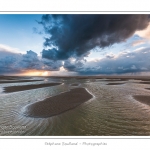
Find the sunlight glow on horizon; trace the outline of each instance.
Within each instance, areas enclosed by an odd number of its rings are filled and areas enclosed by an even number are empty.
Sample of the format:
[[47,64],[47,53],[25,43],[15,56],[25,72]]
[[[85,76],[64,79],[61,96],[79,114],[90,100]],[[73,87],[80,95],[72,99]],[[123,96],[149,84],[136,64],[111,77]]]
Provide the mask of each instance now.
[[49,71],[39,70],[29,70],[22,73],[16,75],[23,76],[49,76],[49,74],[50,76]]

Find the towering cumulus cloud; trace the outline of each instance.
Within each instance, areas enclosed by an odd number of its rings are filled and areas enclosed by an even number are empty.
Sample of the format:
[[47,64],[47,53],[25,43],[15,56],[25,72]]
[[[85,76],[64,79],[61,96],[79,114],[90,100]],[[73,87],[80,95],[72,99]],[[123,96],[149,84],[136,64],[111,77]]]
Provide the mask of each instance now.
[[148,26],[149,22],[149,16],[147,15],[112,15],[114,14],[108,15],[103,14],[91,15],[93,14],[87,15],[88,14],[84,15],[85,14],[80,15],[76,15],[72,14],[74,15],[43,15],[41,20],[39,23],[43,25],[44,29],[48,36],[45,39],[44,46],[47,48],[42,50],[42,57],[45,58],[52,60],[65,60],[72,57],[76,58],[78,57],[82,57],[94,48],[98,47],[103,48],[111,45],[115,43],[118,43],[124,41],[135,33],[135,31],[143,30],[144,29]]

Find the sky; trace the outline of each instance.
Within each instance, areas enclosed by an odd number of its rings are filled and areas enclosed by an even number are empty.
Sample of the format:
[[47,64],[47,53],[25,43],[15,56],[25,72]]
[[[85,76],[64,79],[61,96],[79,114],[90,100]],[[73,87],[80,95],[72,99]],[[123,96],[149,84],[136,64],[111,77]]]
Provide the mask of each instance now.
[[43,76],[90,75],[150,75],[150,15],[146,14],[141,15],[139,14],[129,14],[125,15],[121,14],[94,14],[96,15],[88,14],[35,14],[0,14],[0,75],[12,75],[35,76]]

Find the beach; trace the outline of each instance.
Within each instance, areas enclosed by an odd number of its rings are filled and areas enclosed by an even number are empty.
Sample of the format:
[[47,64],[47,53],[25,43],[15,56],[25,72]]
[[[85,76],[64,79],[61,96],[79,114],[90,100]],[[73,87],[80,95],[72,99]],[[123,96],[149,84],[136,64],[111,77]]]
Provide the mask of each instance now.
[[[1,93],[0,94],[0,123],[4,126],[13,126],[15,128],[23,126],[23,131],[4,131],[0,129],[0,135],[22,135],[33,136],[37,135],[41,136],[44,135],[51,136],[55,135],[59,136],[72,135],[72,136],[77,135],[83,136],[87,135],[110,136],[119,135],[124,136],[124,135],[128,136],[150,135],[150,105],[149,101],[150,95],[149,91],[150,87],[150,84],[144,84],[149,82],[150,78],[149,77],[119,76],[103,76],[61,77],[30,77],[26,78],[20,77],[3,77],[2,81],[19,81],[14,83],[8,83],[0,84]],[[33,82],[18,82],[22,80],[33,80]]]

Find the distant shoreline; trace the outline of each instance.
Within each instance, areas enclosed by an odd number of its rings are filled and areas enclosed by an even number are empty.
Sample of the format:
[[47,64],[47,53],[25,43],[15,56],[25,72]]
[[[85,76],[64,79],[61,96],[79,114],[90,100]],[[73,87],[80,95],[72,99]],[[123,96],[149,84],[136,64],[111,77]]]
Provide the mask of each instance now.
[[21,78],[19,79],[27,78],[27,79],[35,77],[48,78],[82,78],[80,79],[84,78],[89,79],[87,78],[95,79],[93,78],[102,79],[149,79],[150,81],[150,76],[144,76],[140,75],[142,76],[138,75],[140,76],[126,75],[127,76],[123,75],[86,75],[70,76],[12,76],[0,75],[0,80],[4,79],[8,80],[6,79],[10,80],[11,79],[16,79]]

